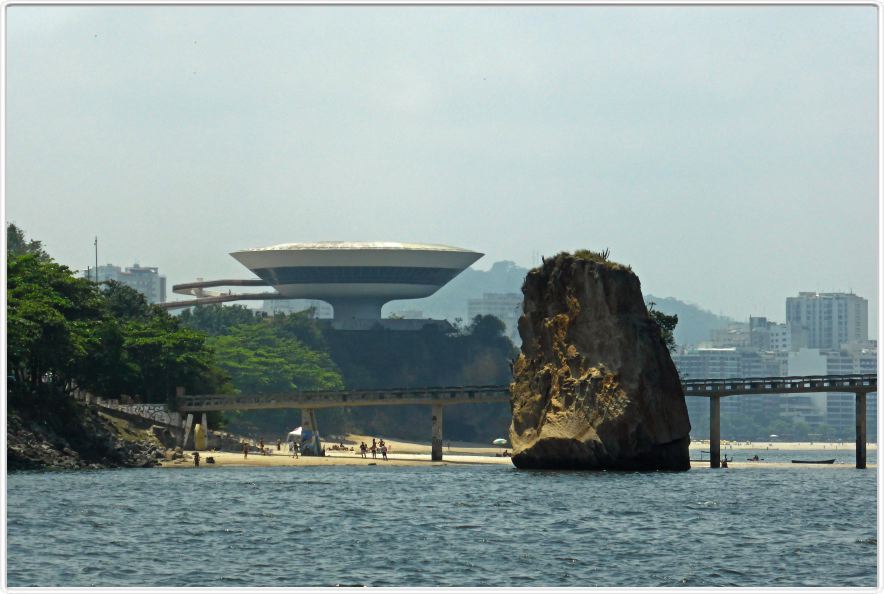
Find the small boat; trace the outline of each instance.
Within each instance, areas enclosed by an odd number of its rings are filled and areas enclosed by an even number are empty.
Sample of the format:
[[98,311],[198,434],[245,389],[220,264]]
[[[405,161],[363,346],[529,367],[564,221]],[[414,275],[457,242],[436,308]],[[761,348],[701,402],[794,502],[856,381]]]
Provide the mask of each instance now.
[[828,459],[826,460],[792,460],[791,463],[802,464],[833,464],[835,461],[835,459]]

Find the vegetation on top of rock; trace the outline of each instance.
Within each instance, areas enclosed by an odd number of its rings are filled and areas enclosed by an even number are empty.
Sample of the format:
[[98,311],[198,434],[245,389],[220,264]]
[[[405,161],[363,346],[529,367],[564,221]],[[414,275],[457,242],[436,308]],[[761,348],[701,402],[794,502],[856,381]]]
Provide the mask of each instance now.
[[674,332],[679,320],[677,315],[668,315],[656,309],[656,303],[649,300],[646,304],[650,318],[659,326],[663,340],[667,347],[670,353],[675,352],[677,347],[674,335]]
[[582,249],[576,250],[572,253],[566,252],[561,252],[553,258],[558,259],[562,257],[572,257],[603,265],[614,270],[632,270],[630,266],[621,264],[610,260],[610,250],[606,248],[605,250],[598,252],[586,249]]

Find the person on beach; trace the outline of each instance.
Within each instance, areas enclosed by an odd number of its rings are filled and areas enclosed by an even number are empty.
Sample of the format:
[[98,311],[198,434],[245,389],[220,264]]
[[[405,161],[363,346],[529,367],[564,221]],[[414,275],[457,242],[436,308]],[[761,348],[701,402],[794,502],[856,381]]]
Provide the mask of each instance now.
[[377,444],[375,438],[372,438],[372,444],[370,450],[372,454],[373,459],[376,459],[377,448]]
[[380,449],[382,456],[383,460],[386,461],[388,460],[387,455],[387,447],[384,443],[382,439],[380,444]]
[[247,442],[245,440],[242,445],[243,447],[244,459],[247,458],[249,449],[249,446]]
[[277,441],[277,451],[281,451],[281,441],[279,438]]
[[367,456],[367,445],[365,442],[361,442],[360,449],[361,456],[364,460]]
[[194,452],[194,465],[195,467],[199,467],[200,460],[200,456],[199,452]]
[[259,447],[262,454],[262,455],[266,454],[265,450],[264,449],[264,441],[262,436],[259,441]]

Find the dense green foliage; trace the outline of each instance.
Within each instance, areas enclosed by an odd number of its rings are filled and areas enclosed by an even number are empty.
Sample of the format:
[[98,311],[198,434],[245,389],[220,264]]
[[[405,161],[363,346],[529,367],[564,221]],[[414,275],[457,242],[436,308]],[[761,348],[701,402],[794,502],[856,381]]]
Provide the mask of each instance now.
[[653,321],[657,324],[660,329],[663,340],[669,351],[673,353],[676,349],[676,344],[674,332],[678,322],[678,315],[668,315],[656,309],[656,304],[652,301],[648,301],[647,306],[649,315]]
[[[330,357],[324,337],[316,322],[303,313],[298,314],[269,316],[238,305],[226,306],[216,304],[198,307],[182,312],[180,322],[190,328],[210,335],[208,342],[214,352],[216,364],[231,379],[231,391],[242,394],[288,394],[298,390],[343,389],[344,383],[337,367]],[[282,435],[300,423],[300,410],[278,410],[238,412],[225,414],[229,430],[270,439]],[[338,409],[320,412],[320,421],[324,431],[330,426],[346,430],[346,414]]]
[[70,269],[55,262],[42,250],[39,242],[25,241],[23,233],[12,224],[7,229],[7,362],[12,381],[10,393],[17,402],[25,402],[28,397],[44,395],[66,395],[77,389],[86,390],[96,395],[111,398],[125,394],[138,397],[147,402],[166,402],[174,397],[176,385],[195,392],[222,389],[225,379],[216,366],[203,334],[186,328],[160,308],[148,305],[141,293],[112,282],[98,286],[88,280],[76,277]]
[[[509,361],[517,355],[501,321],[489,316],[479,316],[465,327],[430,325],[418,332],[386,330],[379,326],[372,330],[350,331],[335,330],[326,322],[311,319],[305,313],[267,317],[238,306],[209,305],[197,308],[181,315],[182,323],[213,335],[210,340],[218,363],[231,378],[233,386],[241,393],[271,394],[316,389],[407,387],[458,385],[504,384],[510,381]],[[321,410],[318,414],[322,433],[363,432],[426,440],[430,430],[429,408],[425,406],[377,407]],[[506,434],[510,418],[508,404],[455,407],[446,408],[445,433],[447,438],[486,441]],[[299,411],[282,410],[278,411],[257,411],[228,415],[231,429],[271,439],[296,426],[300,420]]]
[[283,324],[273,318],[261,323],[232,326],[228,334],[211,338],[218,363],[230,376],[238,392],[260,394],[289,393],[299,390],[337,389],[343,388],[341,377],[327,353],[310,349],[298,338],[286,335]]
[[100,344],[100,335],[94,321],[101,317],[103,304],[100,295],[89,281],[74,278],[69,269],[38,253],[17,253],[10,250],[7,263],[7,360],[8,373],[14,378],[14,394],[24,391],[35,393],[61,392],[68,393],[86,376],[90,355]]
[[[379,327],[368,331],[325,331],[332,357],[341,370],[346,385],[356,388],[413,387],[504,384],[511,382],[510,362],[518,352],[504,333],[506,328],[501,321],[491,316],[477,316],[468,326],[446,328],[430,324],[415,332],[386,330]],[[430,433],[431,417],[427,406],[373,407],[350,409],[348,419],[355,430],[381,435],[393,435],[405,438],[427,440]],[[488,442],[507,433],[511,415],[509,405],[505,403],[446,407],[444,425],[445,439]]]
[[22,230],[13,224],[7,224],[7,254],[18,256],[26,254],[33,254],[42,257],[48,257],[43,249],[41,241],[31,240],[27,240]]

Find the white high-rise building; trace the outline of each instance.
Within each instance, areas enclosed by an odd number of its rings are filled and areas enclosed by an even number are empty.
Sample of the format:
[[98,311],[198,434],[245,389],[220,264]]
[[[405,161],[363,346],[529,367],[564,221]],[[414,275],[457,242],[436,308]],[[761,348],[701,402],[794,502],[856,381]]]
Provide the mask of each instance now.
[[[835,375],[868,374],[876,373],[877,365],[877,349],[873,342],[864,345],[856,344],[845,350],[822,352],[818,349],[804,349],[789,354],[787,370],[790,376],[813,375]],[[811,424],[825,424],[842,434],[849,433],[855,423],[855,395],[851,393],[829,392],[821,393],[796,394],[784,396],[784,407],[782,412],[785,417],[803,420]],[[867,402],[867,418],[869,422],[869,433],[874,434],[876,430],[877,408],[877,393],[870,393]]]
[[827,351],[838,351],[842,344],[866,341],[868,337],[868,300],[851,293],[830,293],[800,292],[798,297],[789,297],[786,301],[786,322],[805,331],[807,347]]
[[115,281],[132,288],[143,294],[149,303],[164,303],[166,299],[166,277],[159,274],[157,267],[143,267],[136,264],[124,269],[118,266],[109,264],[95,268],[83,272],[83,277],[99,282]]

